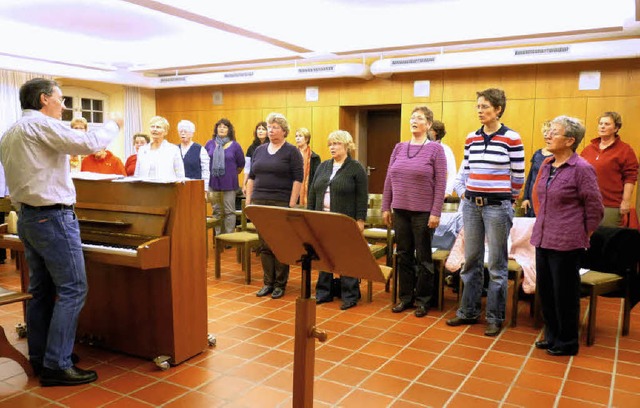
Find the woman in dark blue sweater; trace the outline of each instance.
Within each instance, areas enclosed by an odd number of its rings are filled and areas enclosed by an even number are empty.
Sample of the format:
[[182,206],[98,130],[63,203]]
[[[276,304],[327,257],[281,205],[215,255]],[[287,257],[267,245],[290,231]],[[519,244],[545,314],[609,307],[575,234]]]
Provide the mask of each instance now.
[[[308,209],[319,211],[329,211],[343,214],[355,219],[362,232],[367,214],[368,192],[368,180],[365,170],[361,164],[350,157],[349,153],[356,149],[351,135],[347,131],[338,130],[331,133],[328,138],[328,142],[332,158],[320,164],[309,189],[308,198]],[[341,309],[346,310],[356,305],[359,297],[359,282],[357,278],[341,276],[341,294],[342,302]],[[332,301],[331,288],[333,274],[325,272],[320,272],[316,286],[316,300],[318,304]]]

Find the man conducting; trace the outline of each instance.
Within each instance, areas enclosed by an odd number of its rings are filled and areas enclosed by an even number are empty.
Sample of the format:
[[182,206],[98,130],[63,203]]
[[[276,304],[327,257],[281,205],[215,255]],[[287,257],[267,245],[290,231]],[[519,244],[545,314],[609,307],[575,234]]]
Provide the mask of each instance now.
[[69,155],[86,155],[104,149],[118,134],[123,121],[121,117],[106,123],[102,128],[85,133],[74,130],[60,120],[65,108],[61,90],[54,80],[36,78],[23,83],[19,93],[23,117],[7,130],[0,141],[0,159],[5,170],[7,183],[13,204],[19,209],[18,234],[24,245],[30,280],[28,291],[34,296],[27,304],[27,317],[29,358],[42,386],[75,385],[92,382],[97,379],[97,372],[76,367],[71,359],[79,314],[84,304],[88,289],[78,221],[74,212],[76,193],[70,174]]

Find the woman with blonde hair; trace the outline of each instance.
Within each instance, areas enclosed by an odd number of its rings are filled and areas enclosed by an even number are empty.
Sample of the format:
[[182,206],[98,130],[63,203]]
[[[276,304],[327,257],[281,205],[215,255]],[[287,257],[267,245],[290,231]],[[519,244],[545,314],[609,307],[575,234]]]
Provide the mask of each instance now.
[[185,177],[184,164],[178,146],[172,144],[165,140],[167,134],[169,129],[169,122],[164,117],[158,116],[154,116],[150,121],[150,131],[151,143],[142,146],[138,151],[136,167],[134,175],[136,177],[147,179],[169,180],[184,179]]
[[302,183],[299,202],[300,206],[304,208],[307,206],[307,197],[310,185],[312,181],[317,168],[320,164],[321,160],[319,155],[312,151],[310,145],[309,146],[311,136],[310,131],[306,128],[300,128],[296,130],[295,138],[296,144],[303,158],[304,177]]
[[[540,168],[544,160],[552,155],[552,153],[548,151],[546,147],[537,150],[533,155],[530,162],[531,166],[524,187],[523,200],[520,207],[525,211],[525,217],[536,217],[534,206],[532,205],[533,201],[533,188]],[[544,121],[541,131],[545,140],[551,126],[551,121]]]
[[[87,120],[83,117],[78,117],[73,119],[70,123],[70,127],[73,129],[82,131],[86,133],[88,130],[88,124]],[[81,171],[81,167],[82,161],[85,156],[79,155],[70,155],[70,164],[71,172],[77,172]]]
[[[320,164],[310,186],[308,198],[308,210],[327,211],[343,214],[355,219],[361,231],[364,231],[364,223],[367,215],[368,193],[368,181],[366,171],[358,161],[352,159],[351,155],[355,150],[355,145],[351,136],[347,131],[338,130],[331,133],[328,138],[328,143],[332,158]],[[340,308],[346,310],[356,305],[360,294],[359,279],[342,275],[340,279],[342,304]],[[332,302],[331,286],[333,279],[333,273],[320,272],[316,286],[316,303]]]

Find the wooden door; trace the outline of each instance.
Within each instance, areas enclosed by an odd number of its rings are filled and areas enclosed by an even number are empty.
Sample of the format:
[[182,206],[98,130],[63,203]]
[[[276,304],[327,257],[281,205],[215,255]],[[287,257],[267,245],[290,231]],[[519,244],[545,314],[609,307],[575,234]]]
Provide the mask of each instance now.
[[395,145],[400,141],[401,125],[401,109],[391,109],[389,110],[368,110],[366,123],[367,145],[367,167],[369,174],[369,193],[382,193],[390,156]]

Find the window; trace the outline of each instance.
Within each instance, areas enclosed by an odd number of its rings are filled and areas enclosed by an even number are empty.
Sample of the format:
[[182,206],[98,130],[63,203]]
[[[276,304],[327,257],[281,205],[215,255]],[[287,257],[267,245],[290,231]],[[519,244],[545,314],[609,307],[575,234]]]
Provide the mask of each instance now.
[[101,126],[104,122],[108,101],[107,95],[101,93],[87,88],[65,87],[63,89],[65,104],[67,108],[63,113],[62,120],[69,122],[74,118],[79,117],[85,118],[89,124],[89,127]]

